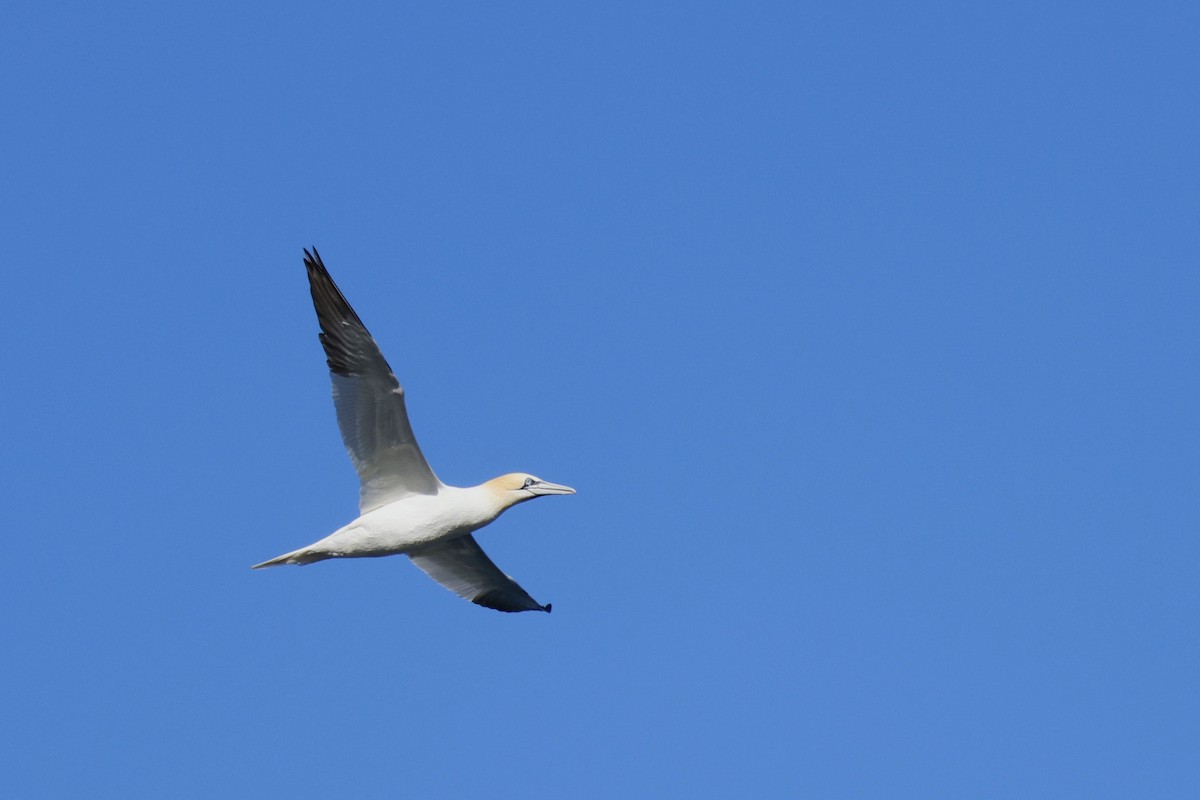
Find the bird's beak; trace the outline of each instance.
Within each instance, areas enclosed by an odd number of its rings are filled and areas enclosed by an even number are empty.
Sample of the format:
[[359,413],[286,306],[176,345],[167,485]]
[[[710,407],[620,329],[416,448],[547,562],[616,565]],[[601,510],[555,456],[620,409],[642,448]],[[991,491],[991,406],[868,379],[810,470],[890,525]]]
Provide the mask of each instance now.
[[564,495],[575,494],[576,490],[571,487],[543,481],[528,487],[528,491],[535,495]]

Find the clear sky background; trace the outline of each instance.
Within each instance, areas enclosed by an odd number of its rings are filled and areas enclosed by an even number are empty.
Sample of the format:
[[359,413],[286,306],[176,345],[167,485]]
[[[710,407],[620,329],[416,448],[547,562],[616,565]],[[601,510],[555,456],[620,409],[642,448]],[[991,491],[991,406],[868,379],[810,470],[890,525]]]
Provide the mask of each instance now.
[[[3,556],[0,560],[0,795],[7,797],[454,797],[1193,798],[1200,789],[1198,462],[1200,13],[1194,3],[828,3],[56,4],[10,0],[1,23],[0,230],[4,247]],[[554,614],[501,614],[460,601],[401,557],[252,572],[249,565],[318,539],[356,516],[357,483],[338,436],[300,252],[314,243],[406,386],[415,431],[440,478],[464,486],[516,469],[578,487],[579,495],[521,505],[479,535],[486,550]]]

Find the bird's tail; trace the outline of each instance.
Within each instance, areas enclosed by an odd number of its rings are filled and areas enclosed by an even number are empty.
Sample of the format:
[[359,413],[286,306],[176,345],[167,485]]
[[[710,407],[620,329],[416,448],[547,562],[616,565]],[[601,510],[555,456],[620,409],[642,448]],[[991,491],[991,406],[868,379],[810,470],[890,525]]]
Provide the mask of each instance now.
[[258,569],[275,566],[286,565],[303,565],[326,559],[330,555],[312,551],[306,547],[279,556],[255,565],[251,569]]

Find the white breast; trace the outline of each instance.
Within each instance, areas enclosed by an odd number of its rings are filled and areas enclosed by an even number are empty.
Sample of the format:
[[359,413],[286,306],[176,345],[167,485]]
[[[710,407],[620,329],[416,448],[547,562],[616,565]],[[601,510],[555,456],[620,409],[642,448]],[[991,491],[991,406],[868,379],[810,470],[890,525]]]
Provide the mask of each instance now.
[[346,526],[311,546],[310,550],[348,556],[383,555],[401,553],[420,545],[469,533],[493,521],[501,510],[487,493],[479,491],[478,487],[464,488],[441,486],[437,495],[411,495],[366,513]]

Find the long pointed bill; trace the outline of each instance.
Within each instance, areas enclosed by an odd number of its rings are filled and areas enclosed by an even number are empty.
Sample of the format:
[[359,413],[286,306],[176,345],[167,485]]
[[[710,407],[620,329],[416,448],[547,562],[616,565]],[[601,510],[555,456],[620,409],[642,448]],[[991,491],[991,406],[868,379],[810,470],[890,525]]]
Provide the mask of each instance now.
[[564,495],[575,494],[576,490],[571,487],[542,481],[528,487],[528,491],[535,495]]

